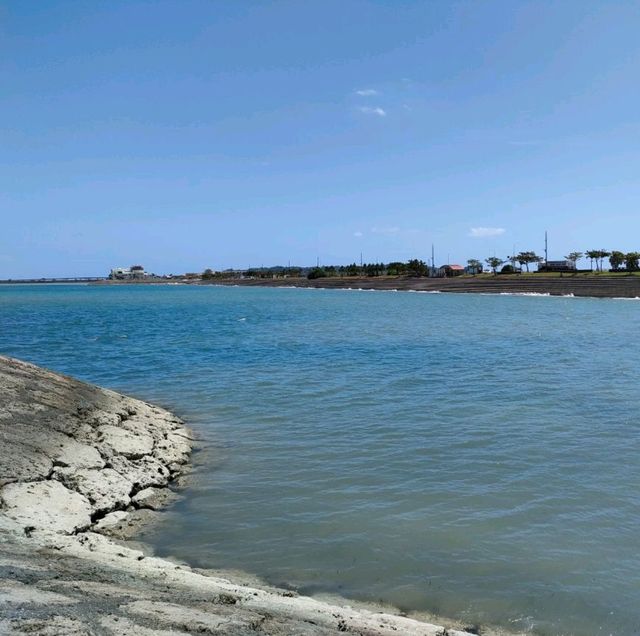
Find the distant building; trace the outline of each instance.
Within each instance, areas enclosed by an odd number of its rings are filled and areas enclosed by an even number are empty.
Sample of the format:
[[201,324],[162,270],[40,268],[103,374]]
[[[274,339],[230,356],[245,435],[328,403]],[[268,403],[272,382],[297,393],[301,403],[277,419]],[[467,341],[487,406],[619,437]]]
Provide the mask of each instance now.
[[461,275],[465,273],[465,269],[462,265],[454,264],[447,264],[440,267],[438,271],[440,276],[445,277],[457,276]]
[[116,268],[112,269],[109,275],[109,279],[114,280],[140,280],[146,278],[149,274],[145,271],[143,266],[139,265],[134,265],[128,268]]
[[550,261],[539,263],[538,268],[539,272],[576,272],[576,264],[574,261],[566,260],[560,260],[558,261]]

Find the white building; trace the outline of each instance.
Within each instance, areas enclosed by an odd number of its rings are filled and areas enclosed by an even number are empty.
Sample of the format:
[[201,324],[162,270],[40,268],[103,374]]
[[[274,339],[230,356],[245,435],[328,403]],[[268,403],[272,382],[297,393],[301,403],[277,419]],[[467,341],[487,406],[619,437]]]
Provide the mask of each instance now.
[[143,279],[148,276],[148,274],[141,265],[134,265],[128,268],[113,268],[110,272],[109,278],[113,280],[138,280]]

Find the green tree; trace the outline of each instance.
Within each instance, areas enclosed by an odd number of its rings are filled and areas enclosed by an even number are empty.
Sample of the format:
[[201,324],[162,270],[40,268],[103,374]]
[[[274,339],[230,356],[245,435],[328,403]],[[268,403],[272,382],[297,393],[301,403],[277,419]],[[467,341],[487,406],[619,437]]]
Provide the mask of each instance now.
[[470,269],[476,272],[474,273],[478,273],[482,272],[482,264],[479,260],[475,259],[468,259],[467,264],[469,269]]
[[603,271],[603,263],[604,259],[609,257],[612,253],[606,250],[602,249],[598,250],[598,254],[600,269],[600,271]]
[[544,258],[535,254],[535,252],[529,252],[529,263],[532,264],[538,264],[538,265],[543,262],[544,262]]
[[638,271],[640,268],[639,264],[640,258],[640,253],[636,252],[630,252],[625,255],[625,262],[627,271]]
[[212,269],[208,268],[207,267],[202,274],[202,279],[205,280],[209,280],[214,278],[214,273]]
[[584,254],[581,252],[572,252],[565,256],[565,259],[573,263],[574,267],[578,266],[577,265],[577,261],[578,261],[583,258]]
[[308,279],[311,280],[320,278],[324,278],[328,275],[327,274],[324,268],[320,267],[313,267],[309,272],[307,276]]
[[621,251],[613,250],[609,256],[609,260],[612,270],[616,270],[620,269],[623,264],[624,264],[626,259],[626,255]]
[[380,276],[384,269],[384,264],[372,263],[370,264],[364,264],[363,268],[365,275],[369,277],[375,277]]
[[356,276],[360,274],[360,268],[355,262],[351,264],[346,266],[345,270],[345,274],[348,276]]
[[605,257],[611,256],[609,251],[602,249],[597,250],[590,250],[586,251],[586,256],[590,259],[591,263],[591,269],[593,272],[593,263],[595,260],[596,267],[596,271],[602,271],[603,261]]
[[407,270],[410,276],[425,276],[427,273],[427,266],[425,262],[421,260],[417,259],[413,259],[408,261],[407,266]]
[[387,274],[393,276],[402,275],[407,273],[407,264],[400,262],[390,262],[386,268]]
[[522,266],[523,264],[526,268],[527,272],[529,272],[529,265],[535,263],[539,263],[544,260],[532,251],[525,251],[519,253],[515,258],[518,263]]
[[491,268],[494,275],[497,273],[497,268],[505,262],[501,259],[497,257],[493,256],[486,259],[485,260],[485,261],[489,266]]

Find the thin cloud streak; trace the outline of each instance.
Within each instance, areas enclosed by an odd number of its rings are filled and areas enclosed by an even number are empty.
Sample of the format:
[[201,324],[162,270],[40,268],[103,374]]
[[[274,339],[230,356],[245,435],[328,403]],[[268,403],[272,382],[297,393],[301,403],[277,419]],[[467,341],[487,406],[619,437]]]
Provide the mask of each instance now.
[[360,106],[358,109],[361,113],[368,115],[375,115],[380,117],[384,117],[387,115],[386,111],[379,107]]
[[378,90],[372,89],[358,89],[360,90],[355,90],[354,93],[359,96],[365,97],[370,96],[376,96],[380,94]]

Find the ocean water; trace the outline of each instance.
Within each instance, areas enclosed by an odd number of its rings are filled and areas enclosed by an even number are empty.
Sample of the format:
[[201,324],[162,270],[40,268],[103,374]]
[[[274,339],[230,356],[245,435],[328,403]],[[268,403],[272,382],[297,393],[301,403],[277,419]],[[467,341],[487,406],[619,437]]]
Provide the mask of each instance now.
[[407,610],[426,610],[472,623],[490,623],[538,634],[640,634],[640,392],[638,388],[640,301],[316,290],[190,287],[1,286],[0,291],[0,351],[167,406],[186,419],[201,438],[192,485],[150,539],[161,554],[171,554],[201,566],[242,569],[307,593],[330,592],[365,600],[384,600]]

